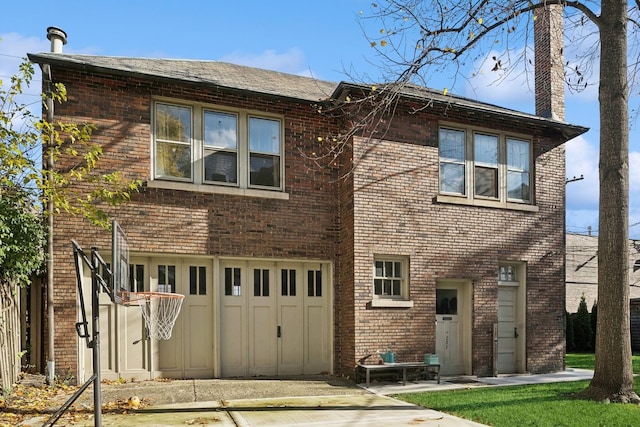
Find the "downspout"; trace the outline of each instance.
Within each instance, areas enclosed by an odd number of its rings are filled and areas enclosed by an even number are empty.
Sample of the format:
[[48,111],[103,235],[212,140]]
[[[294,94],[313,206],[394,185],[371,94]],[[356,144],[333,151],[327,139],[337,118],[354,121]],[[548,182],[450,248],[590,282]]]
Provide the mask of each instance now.
[[[55,326],[53,288],[54,277],[53,266],[54,251],[53,246],[54,208],[54,203],[50,194],[47,200],[48,225],[47,252],[47,316],[48,334],[47,357],[47,383],[53,384],[55,377]],[[54,115],[54,104],[52,94],[53,88],[53,84],[50,65],[45,63],[42,68],[43,76],[43,81],[46,86],[46,119],[49,124],[53,123]],[[51,53],[62,53],[62,47],[67,41],[65,32],[58,28],[50,26],[47,30],[47,37],[51,43]],[[53,154],[50,152],[46,162],[45,168],[48,181],[52,183],[54,162]],[[49,144],[51,144],[54,138],[54,134],[52,130],[49,135]]]

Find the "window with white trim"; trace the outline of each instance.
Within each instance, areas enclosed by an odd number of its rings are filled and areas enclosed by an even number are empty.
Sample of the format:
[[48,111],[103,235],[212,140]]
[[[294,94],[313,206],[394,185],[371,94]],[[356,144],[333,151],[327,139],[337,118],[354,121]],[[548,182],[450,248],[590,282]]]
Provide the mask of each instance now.
[[413,306],[413,302],[409,300],[408,257],[381,255],[374,258],[373,273],[373,297],[372,306],[377,307],[404,307],[408,308]]
[[220,186],[274,190],[282,190],[283,152],[283,118],[256,113],[246,110],[236,110],[220,109],[200,104],[182,105],[165,102],[156,102],[154,112],[154,179]]
[[441,195],[461,196],[470,200],[494,201],[504,203],[532,204],[532,144],[529,140],[500,133],[487,132],[469,129],[459,129],[452,127],[440,127],[439,132],[439,190]]

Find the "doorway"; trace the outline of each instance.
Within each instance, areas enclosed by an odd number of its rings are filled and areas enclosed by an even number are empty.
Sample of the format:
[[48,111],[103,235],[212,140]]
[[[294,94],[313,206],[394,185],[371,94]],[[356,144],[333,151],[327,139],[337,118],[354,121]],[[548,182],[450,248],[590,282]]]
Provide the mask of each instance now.
[[440,374],[445,375],[471,375],[471,355],[471,281],[442,280],[436,282],[436,351],[440,360]]

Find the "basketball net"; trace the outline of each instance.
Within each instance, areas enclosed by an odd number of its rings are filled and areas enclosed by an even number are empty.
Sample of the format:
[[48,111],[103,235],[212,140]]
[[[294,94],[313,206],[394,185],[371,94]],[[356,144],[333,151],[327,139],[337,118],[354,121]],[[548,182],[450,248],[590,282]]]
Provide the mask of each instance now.
[[132,305],[136,304],[140,307],[142,315],[145,321],[149,338],[167,340],[171,338],[172,330],[181,308],[182,303],[184,299],[184,295],[172,293],[154,292],[130,292],[128,305]]

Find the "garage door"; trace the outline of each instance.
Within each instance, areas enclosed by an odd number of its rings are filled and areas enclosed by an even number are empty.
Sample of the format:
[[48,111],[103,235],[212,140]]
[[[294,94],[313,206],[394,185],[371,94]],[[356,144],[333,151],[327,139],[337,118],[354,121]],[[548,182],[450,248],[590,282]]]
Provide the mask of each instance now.
[[249,376],[270,376],[314,374],[331,372],[331,341],[329,267],[329,263],[302,263],[246,261],[220,261],[220,299],[221,303],[220,328],[220,377]]

